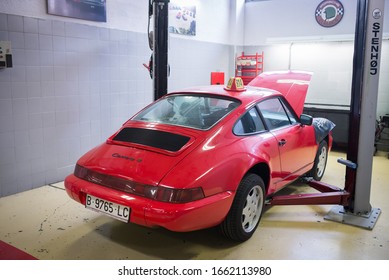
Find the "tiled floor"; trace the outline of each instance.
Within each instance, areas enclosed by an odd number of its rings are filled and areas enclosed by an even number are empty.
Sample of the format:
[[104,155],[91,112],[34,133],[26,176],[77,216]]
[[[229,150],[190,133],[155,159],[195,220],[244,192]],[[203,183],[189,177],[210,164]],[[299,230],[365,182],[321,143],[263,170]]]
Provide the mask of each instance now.
[[[0,239],[26,252],[39,259],[75,260],[80,259],[205,259],[317,259],[389,259],[389,160],[384,153],[374,156],[373,175],[370,202],[374,208],[380,208],[382,212],[373,231],[322,219],[333,206],[276,206],[266,210],[259,227],[251,239],[241,244],[232,243],[220,237],[216,229],[211,229],[188,233],[176,233],[161,229],[150,229],[117,221],[86,209],[69,198],[64,191],[63,183],[46,186],[16,195],[0,198]],[[335,162],[338,158],[346,156],[342,153],[332,151],[330,155],[327,170],[323,181],[336,186],[344,186],[345,167]],[[294,184],[289,189],[299,192],[306,187],[301,184]]]

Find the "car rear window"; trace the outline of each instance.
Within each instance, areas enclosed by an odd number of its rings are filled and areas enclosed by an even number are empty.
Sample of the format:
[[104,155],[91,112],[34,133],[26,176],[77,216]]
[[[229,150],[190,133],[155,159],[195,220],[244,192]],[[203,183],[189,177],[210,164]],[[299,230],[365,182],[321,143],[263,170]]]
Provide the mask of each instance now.
[[135,128],[123,128],[113,139],[114,141],[118,141],[122,142],[139,144],[156,148],[163,149],[168,151],[175,152],[179,151],[190,139],[189,137],[177,134],[161,131],[147,129]]
[[180,94],[176,95],[170,95],[160,100],[148,107],[133,118],[133,120],[149,122],[154,122],[188,127],[196,129],[207,130],[213,126],[228,114],[235,108],[239,106],[239,101],[232,99],[221,98],[205,95],[189,95]]

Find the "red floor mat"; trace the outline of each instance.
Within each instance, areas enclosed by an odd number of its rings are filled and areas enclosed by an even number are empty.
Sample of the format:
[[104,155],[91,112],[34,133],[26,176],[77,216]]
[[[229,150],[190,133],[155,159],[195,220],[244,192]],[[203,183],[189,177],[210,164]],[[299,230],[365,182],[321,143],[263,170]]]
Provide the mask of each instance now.
[[0,240],[0,260],[36,260],[36,258],[21,250],[8,244]]

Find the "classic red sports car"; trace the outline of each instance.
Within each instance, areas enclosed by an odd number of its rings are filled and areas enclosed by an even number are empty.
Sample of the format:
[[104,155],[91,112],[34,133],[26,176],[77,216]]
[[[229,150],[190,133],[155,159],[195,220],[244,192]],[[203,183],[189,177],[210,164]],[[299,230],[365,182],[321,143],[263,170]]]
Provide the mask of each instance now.
[[283,187],[302,176],[312,176],[316,181],[322,178],[326,166],[327,156],[332,144],[332,123],[325,119],[318,119],[302,114],[305,98],[311,76],[309,72],[287,72],[264,73],[257,77],[245,88],[239,79],[231,80],[226,87],[218,85],[202,87],[168,94],[146,107],[129,120],[104,143],[83,155],[76,164],[74,174],[68,176],[65,181],[66,190],[70,197],[90,209],[104,213],[122,221],[149,227],[163,227],[173,231],[192,231],[219,225],[222,233],[233,240],[244,241],[251,237],[258,225],[266,201]]

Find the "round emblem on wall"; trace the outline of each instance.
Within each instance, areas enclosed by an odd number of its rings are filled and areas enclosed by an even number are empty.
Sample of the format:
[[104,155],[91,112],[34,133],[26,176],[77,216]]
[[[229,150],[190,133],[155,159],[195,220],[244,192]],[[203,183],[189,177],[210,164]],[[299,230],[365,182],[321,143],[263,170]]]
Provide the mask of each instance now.
[[321,26],[326,27],[332,27],[339,23],[343,17],[344,13],[344,8],[341,2],[337,0],[325,0],[320,3],[316,9],[315,16],[316,20]]

